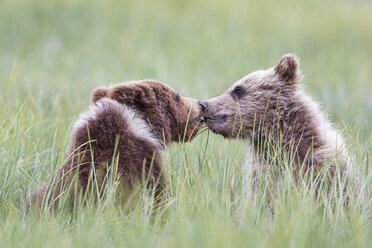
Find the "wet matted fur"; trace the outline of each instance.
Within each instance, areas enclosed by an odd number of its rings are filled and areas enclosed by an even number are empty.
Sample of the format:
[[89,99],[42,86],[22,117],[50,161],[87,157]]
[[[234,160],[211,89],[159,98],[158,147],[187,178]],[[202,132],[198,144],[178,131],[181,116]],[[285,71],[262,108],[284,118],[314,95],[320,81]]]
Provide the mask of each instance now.
[[55,206],[62,194],[67,192],[66,188],[71,188],[72,181],[77,181],[75,185],[82,194],[95,185],[100,193],[106,181],[106,176],[109,170],[116,166],[115,173],[120,184],[124,185],[126,189],[133,187],[136,183],[146,181],[146,186],[150,189],[155,188],[156,194],[160,194],[166,185],[166,181],[162,172],[162,155],[164,148],[172,142],[187,142],[194,138],[199,130],[202,114],[201,107],[195,100],[181,96],[170,87],[160,82],[152,80],[144,80],[142,81],[134,81],[94,90],[92,97],[93,104],[87,112],[80,115],[79,119],[74,124],[71,136],[71,142],[68,149],[68,157],[58,176],[52,183],[43,185],[39,190],[32,195],[31,200],[27,203],[27,207],[36,205],[40,207],[46,204]]

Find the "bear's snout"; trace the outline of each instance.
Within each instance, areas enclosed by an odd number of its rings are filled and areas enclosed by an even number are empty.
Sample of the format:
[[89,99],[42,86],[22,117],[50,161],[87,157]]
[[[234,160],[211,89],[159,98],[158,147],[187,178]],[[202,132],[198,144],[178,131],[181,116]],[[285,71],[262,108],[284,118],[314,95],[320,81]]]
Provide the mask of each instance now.
[[201,106],[203,111],[207,108],[209,104],[208,103],[207,101],[201,101],[199,99],[197,103]]

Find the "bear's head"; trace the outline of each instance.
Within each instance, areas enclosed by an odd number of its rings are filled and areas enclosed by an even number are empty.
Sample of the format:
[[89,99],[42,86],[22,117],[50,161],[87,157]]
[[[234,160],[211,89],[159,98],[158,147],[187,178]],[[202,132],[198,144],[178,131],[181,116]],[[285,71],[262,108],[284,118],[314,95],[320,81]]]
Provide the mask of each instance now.
[[286,109],[293,107],[292,103],[296,101],[294,94],[300,80],[299,65],[299,60],[295,55],[287,54],[282,57],[275,67],[265,70],[256,71],[237,81],[234,85],[221,95],[205,102],[204,119],[207,126],[215,133],[221,134],[225,137],[232,137],[249,138],[261,128],[273,125],[273,120],[278,120],[278,114],[281,110],[286,111]]
[[93,104],[105,97],[115,100],[120,103],[124,104],[133,109],[140,114],[153,130],[156,136],[163,142],[168,145],[171,141],[178,142],[189,141],[195,137],[201,126],[202,114],[202,107],[198,104],[196,100],[190,98],[182,97],[174,90],[168,86],[160,82],[152,80],[144,80],[140,81],[135,81],[114,85],[107,88],[101,87],[94,90],[92,96]]

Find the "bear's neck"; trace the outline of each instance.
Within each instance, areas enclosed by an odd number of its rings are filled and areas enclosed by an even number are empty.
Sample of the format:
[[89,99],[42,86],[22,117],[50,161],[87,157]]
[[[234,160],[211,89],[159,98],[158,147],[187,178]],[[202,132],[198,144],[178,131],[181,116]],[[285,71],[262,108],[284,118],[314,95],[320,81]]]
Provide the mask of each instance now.
[[169,113],[160,104],[146,105],[142,108],[140,104],[130,106],[142,115],[145,121],[147,122],[156,138],[160,140],[163,146],[169,145],[172,140],[171,126],[172,124],[170,120]]
[[281,162],[287,163],[297,166],[304,166],[308,167],[317,164],[321,165],[323,163],[322,158],[313,156],[315,150],[321,150],[324,146],[324,141],[318,131],[317,124],[318,117],[303,105],[297,103],[297,106],[289,109],[288,106],[279,109],[272,113],[268,112],[264,119],[259,123],[264,123],[261,127],[257,128],[257,131],[251,133],[251,138],[255,152],[258,158],[271,164]]
[[161,142],[163,146],[169,145],[171,143],[172,139],[170,131],[170,128],[167,126],[161,121],[156,120],[152,120],[152,121],[148,119],[149,126],[150,126],[154,134]]

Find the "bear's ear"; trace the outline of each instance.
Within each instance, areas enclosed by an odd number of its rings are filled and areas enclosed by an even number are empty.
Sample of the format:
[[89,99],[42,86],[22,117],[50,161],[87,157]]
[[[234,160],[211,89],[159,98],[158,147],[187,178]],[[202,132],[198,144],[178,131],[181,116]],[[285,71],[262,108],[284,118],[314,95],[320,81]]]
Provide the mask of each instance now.
[[279,62],[277,64],[274,68],[275,72],[277,72],[281,77],[281,78],[287,82],[292,83],[296,83],[297,81],[298,76],[299,72],[298,73],[299,65],[299,60],[296,55],[292,54],[285,54],[287,55],[283,55]]
[[94,103],[103,98],[103,97],[107,97],[108,93],[108,89],[106,88],[101,87],[96,89],[95,89],[92,94],[92,102]]

